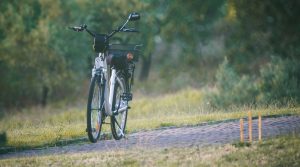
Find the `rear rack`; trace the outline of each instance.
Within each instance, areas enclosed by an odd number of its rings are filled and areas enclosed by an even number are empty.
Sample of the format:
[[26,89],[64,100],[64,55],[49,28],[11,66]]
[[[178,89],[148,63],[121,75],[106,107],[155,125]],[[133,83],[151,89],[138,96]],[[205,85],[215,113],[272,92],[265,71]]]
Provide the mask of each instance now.
[[141,50],[143,45],[141,44],[110,44],[108,50],[109,54],[114,54],[120,56],[124,56],[126,57],[128,53],[134,54],[133,55],[133,61],[137,62],[139,60],[139,56],[140,56],[142,52]]

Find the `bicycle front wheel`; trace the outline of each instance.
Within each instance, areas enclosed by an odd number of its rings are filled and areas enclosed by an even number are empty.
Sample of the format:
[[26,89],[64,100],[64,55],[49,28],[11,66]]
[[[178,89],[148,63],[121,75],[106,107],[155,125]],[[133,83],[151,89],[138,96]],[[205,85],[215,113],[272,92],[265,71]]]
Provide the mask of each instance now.
[[99,139],[102,126],[102,122],[104,114],[104,88],[105,84],[101,84],[101,78],[98,76],[94,76],[91,81],[89,92],[87,107],[87,131],[89,140],[94,143]]
[[[127,92],[127,86],[125,80],[125,78],[121,75],[119,75],[116,80],[116,83],[114,87],[114,92],[112,106],[112,111],[116,110],[119,108],[127,107],[128,105],[128,101],[122,99],[121,96],[124,95],[122,94]],[[121,112],[116,115],[111,116],[111,128],[114,139],[118,140],[125,136],[125,130],[127,118],[128,109],[125,109],[127,110]]]

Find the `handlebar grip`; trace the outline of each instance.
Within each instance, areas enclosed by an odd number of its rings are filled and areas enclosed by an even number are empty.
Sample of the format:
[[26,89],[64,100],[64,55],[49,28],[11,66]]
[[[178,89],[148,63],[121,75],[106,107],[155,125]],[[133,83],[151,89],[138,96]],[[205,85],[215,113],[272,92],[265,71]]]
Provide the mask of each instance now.
[[67,27],[70,29],[74,31],[79,32],[83,30],[81,27],[77,27],[76,26],[72,27]]
[[75,31],[80,32],[86,29],[87,27],[86,23],[85,25],[84,23],[83,25],[71,27],[68,28],[71,29]]

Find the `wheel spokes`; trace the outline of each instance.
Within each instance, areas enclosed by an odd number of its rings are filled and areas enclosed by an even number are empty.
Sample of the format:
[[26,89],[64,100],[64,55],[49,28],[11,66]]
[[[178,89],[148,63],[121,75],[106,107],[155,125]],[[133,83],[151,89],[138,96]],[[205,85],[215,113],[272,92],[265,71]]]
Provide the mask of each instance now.
[[99,87],[97,86],[96,85],[95,90],[93,93],[93,97],[91,107],[91,124],[93,136],[96,138],[98,135],[99,131],[101,127],[101,111],[103,107],[103,105],[101,105],[101,101],[100,100],[101,96],[101,92]]

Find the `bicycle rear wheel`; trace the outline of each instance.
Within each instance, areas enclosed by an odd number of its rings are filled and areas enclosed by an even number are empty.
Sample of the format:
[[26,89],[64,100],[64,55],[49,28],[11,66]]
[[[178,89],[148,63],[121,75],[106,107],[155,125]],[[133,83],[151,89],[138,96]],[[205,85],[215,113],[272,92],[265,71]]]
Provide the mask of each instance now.
[[98,76],[94,76],[91,81],[89,92],[87,107],[87,131],[89,140],[94,143],[99,139],[102,126],[102,123],[104,115],[104,84],[101,84],[101,78]]
[[[121,96],[125,93],[127,92],[128,88],[126,84],[124,76],[120,75],[117,78],[116,84],[115,84],[114,88],[114,92],[112,106],[112,111],[119,109],[117,108],[122,108],[126,106],[128,106],[128,101],[122,99]],[[111,129],[114,139],[118,140],[125,136],[125,132],[127,117],[128,109],[127,109],[124,111],[119,113],[119,114],[111,116]]]

